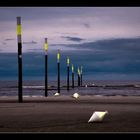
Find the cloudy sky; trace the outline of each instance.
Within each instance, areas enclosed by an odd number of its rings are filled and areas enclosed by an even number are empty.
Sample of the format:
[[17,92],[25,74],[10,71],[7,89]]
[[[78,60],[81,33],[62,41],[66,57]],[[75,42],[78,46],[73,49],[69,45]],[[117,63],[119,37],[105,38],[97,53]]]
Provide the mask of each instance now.
[[[139,80],[140,74],[140,29],[140,7],[72,7],[27,7],[0,7],[0,53],[11,52],[9,53],[17,52],[16,20],[16,16],[21,16],[22,20],[22,32],[23,52],[39,52],[43,53],[44,38],[47,37],[49,46],[49,52],[52,58],[49,63],[51,73],[54,69],[55,57],[57,49],[61,49],[62,53],[64,50],[62,63],[65,65],[66,54],[67,55],[71,56],[71,60],[77,68],[79,64],[84,66],[85,77],[86,75],[90,78],[101,79],[135,79]],[[32,75],[32,70],[37,70],[32,76],[39,75],[38,71],[40,71],[44,70],[44,59],[43,55],[37,54],[39,55],[35,55],[35,59],[31,60],[34,58],[29,55],[28,60],[24,61],[25,64],[29,63],[27,70],[25,75],[31,73]],[[12,76],[11,72],[13,67],[13,73],[15,73],[15,68],[12,64],[16,62],[16,56],[12,62],[12,58],[8,55],[5,57],[9,56],[6,63],[0,60],[1,64],[0,72],[2,76],[7,69],[7,67],[11,68],[9,74]],[[4,60],[5,55],[1,55],[0,59]],[[30,65],[31,72],[29,72],[29,67]],[[30,60],[33,66],[31,69],[31,65]],[[65,66],[63,69],[65,73]],[[40,74],[44,74],[41,71]],[[53,73],[55,76],[56,72]],[[36,68],[38,65],[38,70]]]
[[17,52],[16,31],[16,17],[21,15],[22,21],[22,29],[23,51],[26,52],[32,50],[36,51],[43,48],[44,38],[47,37],[50,46],[49,49],[51,50],[60,48],[61,49],[76,49],[71,47],[65,47],[64,43],[65,44],[79,44],[87,42],[93,42],[98,40],[120,38],[134,38],[140,36],[140,7],[121,7],[123,8],[117,7],[31,7],[7,7],[9,8],[4,7],[0,7],[0,52]]

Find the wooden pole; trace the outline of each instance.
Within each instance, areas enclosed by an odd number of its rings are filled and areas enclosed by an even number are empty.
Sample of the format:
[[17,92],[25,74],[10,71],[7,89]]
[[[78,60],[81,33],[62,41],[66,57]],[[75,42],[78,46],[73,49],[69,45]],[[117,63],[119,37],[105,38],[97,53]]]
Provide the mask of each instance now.
[[58,71],[58,93],[60,93],[60,50],[59,49],[57,55],[57,59]]
[[72,63],[72,88],[74,88],[74,67]]
[[69,57],[67,57],[67,89],[69,92],[69,69],[70,61]]
[[21,17],[17,17],[17,35],[18,49],[18,99],[19,103],[22,103],[23,102],[22,95],[22,45],[21,30]]
[[48,45],[47,38],[45,38],[45,42],[44,46],[45,52],[45,97],[49,96],[48,95]]
[[83,75],[82,77],[83,70],[83,66],[81,66],[81,73],[80,71],[81,75],[80,74],[81,78],[80,76],[81,83],[80,81],[82,87],[83,79]]

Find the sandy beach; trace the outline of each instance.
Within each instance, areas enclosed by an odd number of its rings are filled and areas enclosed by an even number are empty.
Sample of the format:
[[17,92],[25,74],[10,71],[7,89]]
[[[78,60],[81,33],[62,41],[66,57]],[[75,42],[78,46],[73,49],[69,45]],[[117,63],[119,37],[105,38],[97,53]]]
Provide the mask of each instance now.
[[[59,97],[50,96],[46,98],[44,97],[23,97],[23,103],[18,103],[17,97],[0,97],[0,132],[53,132],[60,132],[64,133],[71,132],[92,132],[90,133],[99,132],[140,132],[140,96],[80,96],[80,98],[76,99],[69,96],[57,96]],[[109,113],[104,119],[104,121],[99,123],[88,123],[88,121],[94,111],[105,111],[106,109]]]

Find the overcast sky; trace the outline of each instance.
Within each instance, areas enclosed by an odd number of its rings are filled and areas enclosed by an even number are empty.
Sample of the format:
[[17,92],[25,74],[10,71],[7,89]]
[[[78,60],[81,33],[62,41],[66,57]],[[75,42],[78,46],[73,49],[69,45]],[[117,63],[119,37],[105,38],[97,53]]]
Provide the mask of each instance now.
[[75,48],[68,47],[64,47],[66,46],[60,44],[79,44],[89,42],[93,42],[99,40],[121,38],[135,38],[140,36],[140,7],[121,7],[123,8],[117,7],[31,7],[0,7],[0,52],[17,52],[17,48],[16,25],[16,17],[21,15],[22,21],[22,33],[23,51],[26,52],[30,50],[34,50],[43,49],[44,38],[47,37],[49,45],[49,50],[58,49],[58,48],[66,50],[70,50]]

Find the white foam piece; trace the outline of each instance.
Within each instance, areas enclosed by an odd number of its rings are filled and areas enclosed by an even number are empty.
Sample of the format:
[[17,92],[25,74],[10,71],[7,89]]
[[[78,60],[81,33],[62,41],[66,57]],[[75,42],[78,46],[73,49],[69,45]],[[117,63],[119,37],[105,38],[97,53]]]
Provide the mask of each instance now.
[[108,114],[108,111],[95,111],[90,118],[88,122],[88,123],[91,122],[102,122],[106,114]]
[[95,95],[93,96],[100,97],[105,97],[102,95]]
[[23,86],[23,88],[44,88],[44,86]]
[[43,97],[45,96],[37,95],[25,95],[22,97],[26,98],[31,97],[36,97],[34,98],[39,97]]
[[136,85],[138,84],[134,85],[136,87],[140,87],[140,85]]
[[73,96],[73,97],[77,99],[77,97],[78,99],[80,95],[78,93],[74,93]]
[[59,93],[55,93],[54,96],[59,96],[61,94]]
[[39,97],[43,97],[45,96],[38,95],[34,95],[31,97],[36,97],[34,98]]
[[30,95],[24,95],[23,97],[25,98],[30,97],[32,96]]

